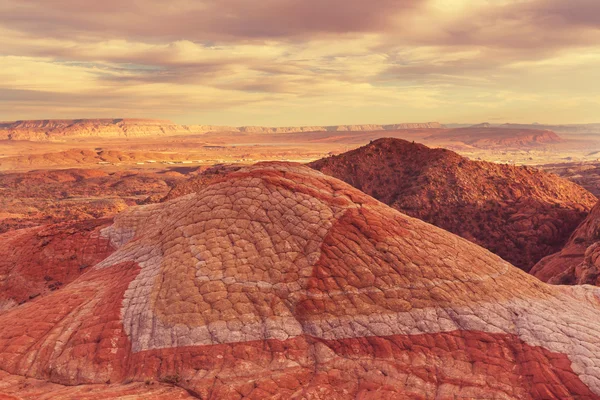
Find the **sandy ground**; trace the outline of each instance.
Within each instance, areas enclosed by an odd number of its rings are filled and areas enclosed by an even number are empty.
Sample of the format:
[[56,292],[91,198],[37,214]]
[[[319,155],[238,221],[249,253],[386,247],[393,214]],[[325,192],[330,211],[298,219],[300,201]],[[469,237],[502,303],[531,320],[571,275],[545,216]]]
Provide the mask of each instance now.
[[[354,149],[381,137],[395,137],[423,143],[431,147],[445,147],[471,159],[522,165],[537,165],[570,162],[590,162],[600,160],[600,135],[575,136],[563,135],[566,139],[560,143],[521,147],[499,146],[488,148],[475,147],[458,141],[434,140],[426,138],[433,130],[407,130],[403,131],[359,132],[327,132],[262,135],[237,133],[221,133],[150,138],[105,139],[99,138],[71,138],[65,141],[55,142],[0,141],[0,171],[23,171],[27,170],[82,167],[89,168],[155,168],[159,167],[212,165],[222,163],[234,163],[249,164],[261,161],[284,161],[307,162]],[[74,154],[81,151],[90,152],[84,156]]]

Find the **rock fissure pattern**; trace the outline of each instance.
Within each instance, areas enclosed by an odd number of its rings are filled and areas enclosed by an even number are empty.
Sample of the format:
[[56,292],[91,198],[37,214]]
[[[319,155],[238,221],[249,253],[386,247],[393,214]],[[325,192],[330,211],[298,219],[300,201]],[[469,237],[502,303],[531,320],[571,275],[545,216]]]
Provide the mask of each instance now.
[[99,232],[113,221],[109,219],[98,219],[31,228],[0,234],[0,313],[13,308],[20,304],[31,301],[41,295],[54,291],[75,280],[89,268],[109,256],[116,249]]
[[[422,221],[405,216],[344,183],[303,166],[281,163],[267,163],[241,169],[215,179],[195,192],[168,202],[131,208],[101,230],[102,239],[118,249],[61,289],[0,314],[0,369],[7,373],[6,393],[19,395],[15,388],[20,379],[42,380],[51,385],[106,385],[106,390],[114,390],[114,383],[138,390],[134,383],[148,381],[175,384],[200,398],[229,399],[249,398],[334,399],[369,398],[447,399],[464,398],[517,399],[600,399],[600,292],[592,287],[554,287],[541,282],[480,247]],[[161,399],[165,386],[148,386]],[[78,398],[75,391],[63,398]]]

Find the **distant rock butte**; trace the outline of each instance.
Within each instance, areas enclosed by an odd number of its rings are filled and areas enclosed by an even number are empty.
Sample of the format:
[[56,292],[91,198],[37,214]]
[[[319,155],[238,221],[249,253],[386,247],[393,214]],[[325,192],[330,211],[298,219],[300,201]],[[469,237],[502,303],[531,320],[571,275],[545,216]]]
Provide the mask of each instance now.
[[468,127],[487,127],[504,129],[523,130],[527,130],[531,129],[538,130],[548,130],[562,134],[573,134],[600,133],[600,123],[576,124],[570,124],[556,125],[533,123],[528,124],[512,123],[495,124],[486,122],[474,125],[470,124],[447,124],[448,127],[454,128],[461,127],[461,128]]
[[483,123],[477,124],[470,127],[471,128],[490,128],[493,126],[489,123],[485,122]]
[[413,123],[382,125],[346,125],[324,126],[286,127],[271,127],[249,126],[238,127],[205,125],[179,125],[167,120],[129,119],[77,119],[75,120],[40,120],[5,122],[0,122],[0,140],[26,140],[35,141],[60,140],[70,137],[130,137],[176,135],[181,134],[217,132],[240,132],[260,134],[309,132],[324,131],[372,131],[406,129],[421,129],[444,128],[438,122],[422,123]]
[[506,123],[508,124],[497,125],[498,127],[512,129],[528,129],[549,130],[560,133],[571,134],[580,133],[578,134],[593,133],[600,133],[600,123],[582,124],[551,125],[537,124],[522,124]]
[[426,123],[410,123],[396,124],[380,125],[374,124],[352,125],[317,126],[293,127],[279,127],[273,128],[269,127],[249,126],[234,128],[236,131],[252,133],[285,133],[308,132],[350,132],[373,131],[399,130],[402,129],[442,129],[444,126],[437,122],[430,122]]
[[530,272],[541,280],[549,283],[566,285],[585,284],[600,285],[600,203],[598,203],[589,215],[575,231],[563,249],[558,253],[548,256],[535,265]]
[[168,397],[166,384],[182,387],[191,397],[207,399],[431,399],[600,399],[600,337],[600,290],[592,287],[556,287],[545,284],[476,245],[419,220],[408,217],[336,179],[296,164],[268,163],[233,171],[194,192],[169,202],[132,208],[116,217],[114,223],[101,230],[101,236],[118,250],[60,289],[0,314],[0,393],[23,398],[97,399],[114,397],[130,388],[132,399],[144,392],[143,382],[147,382],[147,398],[184,398],[175,386]]
[[44,120],[20,121],[0,124],[0,140],[27,140],[34,141],[59,140],[69,137],[129,137],[162,135],[184,133],[189,132],[186,128],[164,120],[128,119],[80,119],[76,120]]
[[446,142],[458,142],[471,146],[484,149],[505,148],[512,148],[517,149],[540,146],[564,142],[562,138],[552,131],[548,130],[494,128],[488,125],[484,125],[465,128],[459,128],[437,132],[425,138],[426,141],[441,143]]
[[483,246],[523,269],[528,270],[542,258],[559,250],[596,202],[595,196],[573,183],[550,174],[532,168],[471,161],[447,149],[432,149],[422,145],[398,139],[380,139],[356,150],[310,163],[311,167],[342,180],[400,211],[433,224]]

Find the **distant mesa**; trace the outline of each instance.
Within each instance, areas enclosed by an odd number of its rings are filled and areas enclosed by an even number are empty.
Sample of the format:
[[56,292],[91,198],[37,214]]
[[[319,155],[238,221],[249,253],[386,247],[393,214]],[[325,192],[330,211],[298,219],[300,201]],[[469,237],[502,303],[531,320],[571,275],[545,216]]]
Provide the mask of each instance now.
[[475,124],[477,125],[470,126],[470,128],[490,128],[493,126],[489,123],[485,122],[486,123]]
[[256,133],[287,133],[310,132],[360,132],[381,131],[385,131],[405,129],[441,129],[445,127],[437,122],[430,122],[428,123],[409,123],[399,124],[379,125],[375,124],[353,125],[316,126],[294,127],[285,127],[275,128],[252,126],[232,128],[241,132]]
[[185,128],[166,120],[134,119],[76,119],[74,120],[42,120],[20,121],[0,125],[0,140],[25,140],[36,141],[59,140],[69,137],[129,137],[174,134],[186,132]]
[[356,150],[310,163],[311,167],[342,180],[400,211],[428,222],[459,235],[488,249],[526,271],[542,258],[559,250],[597,200],[595,196],[572,182],[532,168],[472,161],[446,149],[435,149],[398,139],[380,139]]
[[555,144],[563,142],[562,138],[551,130],[521,129],[494,128],[487,124],[481,124],[481,125],[465,128],[458,128],[436,132],[424,138],[427,142],[448,143],[456,142],[483,149],[506,148],[511,148],[518,149],[539,147],[551,144]]
[[[600,392],[600,341],[600,307],[594,287],[558,287],[544,284],[479,246],[419,220],[406,216],[339,180],[298,164],[265,163],[228,172],[194,192],[165,203],[130,208],[104,227],[94,227],[70,246],[80,246],[86,236],[112,247],[114,252],[56,290],[42,293],[0,314],[0,397],[91,399],[124,398],[180,399],[413,399],[420,398],[469,399],[597,399]],[[437,158],[450,166],[456,155],[435,150]],[[431,151],[423,147],[408,147],[418,157]],[[26,232],[34,246],[41,240],[34,231]],[[0,259],[12,250],[2,247]],[[450,178],[468,179],[459,173]],[[470,166],[469,173],[483,167]]]
[[42,141],[63,140],[70,137],[97,137],[116,138],[174,135],[197,133],[220,132],[233,132],[263,134],[295,133],[306,132],[346,132],[379,131],[403,129],[442,129],[442,125],[436,122],[424,123],[413,123],[382,125],[345,125],[323,126],[285,127],[271,128],[273,127],[245,126],[239,127],[204,125],[179,125],[167,120],[135,119],[77,119],[73,120],[39,120],[8,122],[0,123],[0,140],[19,140]]
[[485,122],[485,123],[473,125],[468,123],[456,124],[447,124],[447,128],[453,128],[486,127],[483,125],[489,125],[489,127],[499,129],[524,129],[547,130],[555,132],[559,134],[572,134],[581,133],[583,134],[600,133],[600,123],[574,124],[545,124],[537,122],[529,123],[508,123],[496,124]]
[[566,124],[556,125],[535,123],[529,124],[522,124],[508,123],[506,124],[498,125],[498,127],[508,129],[525,129],[548,130],[562,134],[596,134],[600,133],[600,123],[580,124]]
[[245,126],[240,127],[205,125],[179,125],[167,120],[123,119],[79,119],[77,120],[53,120],[21,121],[0,124],[0,140],[57,141],[64,141],[70,138],[86,137],[109,138],[136,138],[199,134],[226,135],[224,134],[254,135],[312,134],[308,136],[294,139],[330,141],[340,140],[361,141],[365,143],[369,140],[380,138],[384,135],[407,138],[415,138],[422,142],[433,144],[464,146],[485,149],[512,148],[517,149],[537,147],[560,143],[564,140],[551,130],[542,130],[531,127],[514,127],[508,126],[494,127],[489,122],[468,127],[449,129],[437,122],[392,124],[382,125],[376,124],[319,126],[279,127]]

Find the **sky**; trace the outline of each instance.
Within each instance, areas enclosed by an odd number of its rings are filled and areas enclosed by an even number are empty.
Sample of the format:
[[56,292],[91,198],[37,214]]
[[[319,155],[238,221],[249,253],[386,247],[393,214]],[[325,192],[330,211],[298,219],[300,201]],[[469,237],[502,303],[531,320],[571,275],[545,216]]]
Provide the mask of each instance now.
[[0,120],[115,117],[162,118],[185,124],[253,125],[280,126],[418,122],[438,121],[445,123],[585,123],[600,122],[600,0],[101,0],[0,0]]

